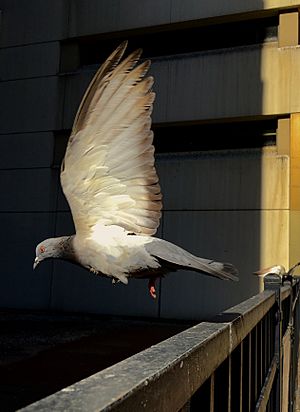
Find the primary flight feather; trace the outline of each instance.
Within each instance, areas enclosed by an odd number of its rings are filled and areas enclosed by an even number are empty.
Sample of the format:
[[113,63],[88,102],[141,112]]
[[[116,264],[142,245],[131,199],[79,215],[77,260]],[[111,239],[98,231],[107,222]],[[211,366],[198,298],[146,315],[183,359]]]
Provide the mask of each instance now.
[[153,132],[151,130],[151,113],[155,95],[152,91],[153,78],[146,75],[150,65],[150,60],[139,64],[141,50],[137,50],[121,61],[127,45],[125,41],[113,52],[96,73],[84,95],[76,115],[61,169],[61,184],[71,209],[76,231],[76,235],[46,239],[37,246],[34,268],[43,260],[49,258],[59,258],[79,264],[92,272],[127,284],[130,277],[139,278],[149,278],[149,292],[155,298],[155,279],[167,273],[179,269],[187,269],[227,280],[237,280],[237,271],[233,265],[197,257],[177,246],[164,240],[153,237],[159,225],[162,205],[162,197],[154,164]]

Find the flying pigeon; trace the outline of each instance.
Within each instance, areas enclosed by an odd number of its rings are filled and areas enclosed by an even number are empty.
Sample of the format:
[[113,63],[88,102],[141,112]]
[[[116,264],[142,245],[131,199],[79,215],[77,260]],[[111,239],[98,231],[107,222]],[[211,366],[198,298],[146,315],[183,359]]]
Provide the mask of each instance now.
[[62,187],[71,209],[76,231],[75,235],[47,239],[37,245],[34,268],[42,261],[49,258],[58,258],[76,263],[96,274],[110,278],[115,282],[128,283],[128,278],[147,278],[150,295],[156,298],[155,280],[171,271],[186,269],[226,280],[238,280],[238,272],[233,265],[197,257],[170,242],[154,237],[161,217],[162,197],[154,164],[153,132],[151,130],[151,113],[155,95],[152,90],[153,78],[146,75],[150,65],[150,61],[139,62],[142,50],[138,49],[122,60],[128,42],[124,42],[113,52],[98,70],[87,89],[78,109],[68,143],[60,174]]

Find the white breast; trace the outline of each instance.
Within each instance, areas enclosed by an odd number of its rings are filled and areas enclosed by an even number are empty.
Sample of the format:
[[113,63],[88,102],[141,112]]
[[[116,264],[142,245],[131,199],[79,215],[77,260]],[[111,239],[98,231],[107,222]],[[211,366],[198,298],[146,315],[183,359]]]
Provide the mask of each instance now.
[[147,252],[144,245],[152,241],[152,237],[131,235],[122,228],[118,226],[103,226],[97,225],[91,234],[87,235],[81,234],[77,234],[74,239],[74,246],[78,260],[84,266],[88,268],[92,268],[108,276],[117,278],[124,283],[128,283],[127,278],[130,273],[138,270],[150,268],[157,268],[160,266],[156,259]]

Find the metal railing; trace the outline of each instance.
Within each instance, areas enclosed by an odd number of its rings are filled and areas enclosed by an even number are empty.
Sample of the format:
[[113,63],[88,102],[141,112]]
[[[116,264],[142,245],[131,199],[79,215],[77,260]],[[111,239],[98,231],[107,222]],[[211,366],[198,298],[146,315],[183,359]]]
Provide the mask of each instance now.
[[133,412],[144,411],[181,412],[193,411],[210,412],[241,411],[246,412],[259,411],[280,412],[293,411],[294,396],[296,385],[296,368],[298,356],[299,336],[299,282],[282,287],[279,282],[268,282],[269,289],[216,316],[211,322],[203,322],[98,373],[85,379],[23,409],[23,411],[122,411]]

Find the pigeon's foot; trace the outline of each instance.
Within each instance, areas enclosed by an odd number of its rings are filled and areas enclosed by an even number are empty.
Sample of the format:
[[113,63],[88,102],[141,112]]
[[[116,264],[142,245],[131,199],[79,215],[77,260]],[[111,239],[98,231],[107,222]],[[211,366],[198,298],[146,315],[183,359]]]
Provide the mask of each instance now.
[[149,292],[152,298],[155,299],[156,299],[156,293],[155,282],[157,278],[153,278],[155,279],[149,279],[148,286]]
[[90,272],[96,275],[99,273],[97,270],[92,267],[90,267],[89,270]]

